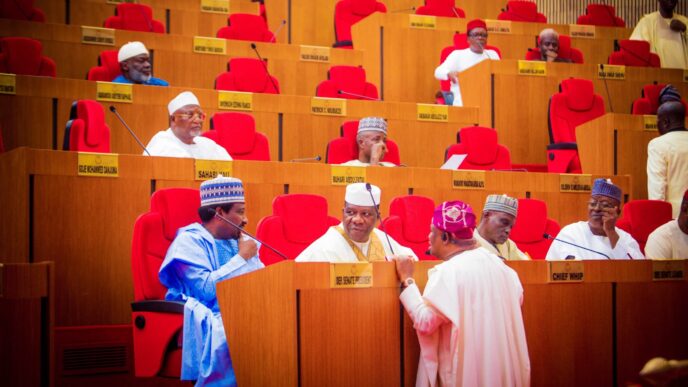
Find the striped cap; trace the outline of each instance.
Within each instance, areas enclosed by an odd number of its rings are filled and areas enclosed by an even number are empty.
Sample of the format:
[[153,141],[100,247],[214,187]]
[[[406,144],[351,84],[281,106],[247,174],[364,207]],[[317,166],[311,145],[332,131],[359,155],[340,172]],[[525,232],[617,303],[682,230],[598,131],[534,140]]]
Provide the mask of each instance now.
[[476,226],[475,215],[471,207],[467,204],[460,201],[447,201],[438,206],[434,211],[433,216],[432,223],[435,228],[450,233],[457,239],[469,239],[473,238],[473,232]]
[[383,118],[379,117],[365,117],[359,120],[358,129],[358,133],[366,131],[377,131],[382,133],[387,134],[387,122]]
[[620,188],[612,183],[611,179],[598,178],[594,181],[591,195],[599,195],[608,197],[617,200],[620,204],[622,197],[622,192]]
[[243,184],[240,179],[218,175],[217,177],[211,180],[204,181],[200,187],[201,206],[220,205],[235,203],[244,203],[245,201]]
[[493,194],[487,196],[483,211],[492,211],[503,212],[517,217],[518,205],[518,200],[514,198],[510,197],[505,194],[501,195]]

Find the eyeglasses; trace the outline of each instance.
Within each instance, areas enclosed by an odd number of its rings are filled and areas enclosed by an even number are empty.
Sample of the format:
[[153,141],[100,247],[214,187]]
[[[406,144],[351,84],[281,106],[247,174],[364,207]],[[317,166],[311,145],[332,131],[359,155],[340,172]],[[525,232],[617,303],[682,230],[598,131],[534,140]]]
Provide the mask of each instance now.
[[373,218],[377,216],[375,212],[367,211],[357,211],[349,208],[345,208],[344,211],[344,215],[347,217],[354,217],[358,215],[359,216],[364,219],[368,220]]
[[204,120],[206,116],[207,115],[203,112],[198,110],[193,112],[187,113],[178,113],[172,114],[175,116],[184,120],[188,120],[197,119]]
[[468,35],[469,37],[478,38],[487,38],[488,36],[488,34],[486,33],[472,33]]
[[587,203],[590,208],[598,208],[598,207],[602,209],[610,209],[615,207],[615,205],[609,202],[599,201],[591,201]]

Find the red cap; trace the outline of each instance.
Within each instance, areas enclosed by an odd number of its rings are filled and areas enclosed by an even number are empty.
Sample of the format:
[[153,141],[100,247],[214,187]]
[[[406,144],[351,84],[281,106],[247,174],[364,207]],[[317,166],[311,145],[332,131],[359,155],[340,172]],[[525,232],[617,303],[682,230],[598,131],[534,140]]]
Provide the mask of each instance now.
[[483,20],[479,19],[475,19],[470,21],[467,23],[467,33],[470,33],[472,29],[476,28],[480,28],[487,29],[486,23]]

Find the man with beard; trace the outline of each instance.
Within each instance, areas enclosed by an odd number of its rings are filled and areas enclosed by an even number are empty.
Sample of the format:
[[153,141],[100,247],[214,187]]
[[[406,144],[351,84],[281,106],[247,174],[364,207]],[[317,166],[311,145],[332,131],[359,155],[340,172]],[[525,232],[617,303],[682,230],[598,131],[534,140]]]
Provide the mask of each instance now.
[[666,68],[673,68],[684,69],[688,68],[688,58],[686,38],[686,26],[688,23],[688,18],[674,12],[679,0],[658,0],[659,6],[659,10],[655,12],[648,14],[641,18],[629,39],[636,40],[644,40],[649,42],[651,51],[655,53],[660,57],[661,67]]
[[152,67],[148,50],[143,43],[137,41],[127,43],[121,47],[118,53],[118,60],[122,74],[116,77],[112,82],[117,83],[140,84],[158,86],[169,86],[169,83],[159,78],[152,77]]
[[479,243],[483,247],[492,253],[506,260],[529,260],[528,256],[517,248],[516,243],[509,239],[509,235],[515,223],[518,209],[518,199],[504,195],[488,195],[483,210],[482,217],[479,224],[474,233],[474,237]]
[[210,139],[200,136],[205,115],[196,96],[192,92],[186,91],[176,96],[168,105],[170,127],[165,131],[160,131],[151,139],[146,148],[151,156],[191,158],[213,160],[233,160],[225,149]]
[[[622,193],[620,188],[607,179],[596,179],[593,185],[591,198],[588,204],[588,222],[582,221],[568,225],[561,229],[557,237],[552,243],[546,256],[546,260],[573,259],[645,259],[638,244],[631,235],[615,226],[619,215]],[[588,250],[571,245],[565,242],[573,243],[588,249]]]

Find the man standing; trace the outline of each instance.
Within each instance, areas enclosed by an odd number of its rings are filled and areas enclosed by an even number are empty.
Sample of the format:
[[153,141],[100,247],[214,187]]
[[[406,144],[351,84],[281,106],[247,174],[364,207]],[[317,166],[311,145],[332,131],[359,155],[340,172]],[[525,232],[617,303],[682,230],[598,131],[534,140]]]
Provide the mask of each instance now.
[[159,78],[152,77],[152,66],[150,62],[150,57],[148,51],[143,43],[136,41],[127,43],[121,47],[118,53],[118,60],[122,74],[116,77],[112,82],[119,83],[138,84],[158,86],[169,86],[169,83]]
[[434,211],[429,238],[431,254],[444,261],[429,271],[427,284],[422,296],[413,279],[413,262],[407,259],[395,260],[398,276],[405,288],[401,293],[400,298],[416,329],[421,349],[416,386],[528,386],[530,382],[530,364],[521,309],[523,297],[523,288],[515,271],[503,263],[500,258],[479,246],[473,235],[475,224],[475,216],[470,206],[459,201],[441,203]]
[[[619,215],[622,193],[620,188],[607,179],[596,179],[593,185],[591,198],[588,204],[588,222],[582,221],[568,225],[561,229],[557,237],[552,243],[546,256],[546,260],[554,260],[575,258],[580,259],[644,259],[638,244],[631,235],[615,226]],[[572,246],[569,242],[583,247]]]
[[310,245],[296,258],[296,262],[363,262],[384,261],[395,256],[405,256],[417,260],[416,256],[412,250],[399,244],[393,239],[375,227],[378,220],[378,213],[381,194],[381,190],[376,186],[365,183],[354,183],[346,187],[345,201],[342,222],[338,225],[329,228],[325,234]]
[[500,60],[499,56],[495,50],[485,49],[488,36],[486,23],[482,20],[478,19],[474,19],[467,23],[467,40],[469,44],[469,48],[454,51],[450,53],[442,64],[435,69],[435,78],[442,81],[451,80],[451,85],[450,90],[453,95],[453,106],[463,106],[459,83],[459,73],[487,59],[494,60]]
[[649,236],[645,248],[646,258],[651,259],[688,259],[688,188],[684,193],[680,209],[677,219],[670,221],[654,230]]
[[386,144],[387,138],[387,123],[383,118],[377,117],[366,117],[359,120],[357,135],[356,139],[358,147],[358,159],[351,160],[340,165],[353,166],[380,166],[393,167],[397,165],[389,162],[381,161],[387,152],[387,148]]
[[236,383],[216,295],[216,284],[220,281],[238,276],[264,267],[258,256],[258,243],[242,235],[241,231],[221,218],[227,219],[241,228],[247,224],[243,184],[239,179],[220,176],[215,179],[203,182],[200,187],[201,205],[198,211],[202,224],[195,223],[179,229],[176,237],[170,246],[159,272],[159,279],[168,289],[166,300],[185,301],[184,315],[181,380],[196,380],[196,385],[235,386]]
[[157,156],[220,160],[233,160],[225,149],[210,139],[200,136],[204,119],[207,115],[201,110],[199,101],[193,93],[187,91],[180,94],[168,103],[169,121],[170,127],[165,131],[160,131],[151,139],[146,148],[151,156]]
[[508,260],[529,260],[530,258],[524,253],[518,249],[516,243],[509,239],[509,235],[515,223],[518,209],[518,200],[505,195],[489,195],[486,200],[483,210],[482,217],[478,226],[474,233],[474,237],[482,247],[503,259]]
[[660,136],[651,140],[648,144],[647,171],[648,189],[648,199],[664,200],[672,203],[673,217],[678,215],[681,203],[682,194],[688,187],[688,131],[685,126],[685,108],[681,102],[671,101],[662,104],[657,110],[657,125]]
[[651,51],[657,54],[660,58],[661,66],[665,68],[673,68],[684,69],[688,68],[688,58],[686,50],[686,26],[688,23],[688,18],[682,15],[674,13],[678,0],[658,0],[659,6],[659,10],[644,16],[637,24],[630,38],[633,40],[644,40],[649,42]]

